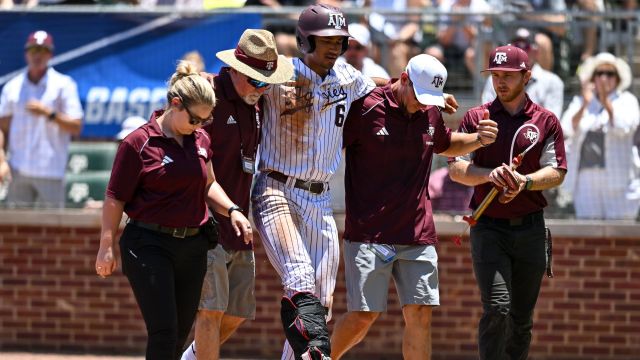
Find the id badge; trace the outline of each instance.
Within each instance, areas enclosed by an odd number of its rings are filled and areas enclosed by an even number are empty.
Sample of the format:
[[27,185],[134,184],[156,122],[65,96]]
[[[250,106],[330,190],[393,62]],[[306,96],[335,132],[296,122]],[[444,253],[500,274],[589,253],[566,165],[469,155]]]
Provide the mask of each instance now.
[[396,252],[395,247],[391,245],[384,244],[371,243],[368,248],[379,258],[385,263],[389,262],[395,258]]
[[241,154],[241,158],[242,168],[245,173],[251,174],[255,174],[255,160],[254,158],[245,156]]

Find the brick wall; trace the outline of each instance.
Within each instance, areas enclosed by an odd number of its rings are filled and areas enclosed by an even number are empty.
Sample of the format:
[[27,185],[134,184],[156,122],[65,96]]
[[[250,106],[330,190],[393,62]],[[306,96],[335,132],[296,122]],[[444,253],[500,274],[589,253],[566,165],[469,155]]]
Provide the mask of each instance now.
[[[94,261],[98,243],[99,228],[94,221],[78,226],[50,223],[45,225],[0,224],[0,350],[23,350],[72,351],[99,353],[143,353],[145,341],[144,326],[126,280],[119,271],[105,281],[94,274]],[[531,359],[640,359],[640,243],[640,237],[617,237],[567,236],[581,233],[580,226],[564,225],[554,239],[555,279],[545,279],[537,309]],[[446,229],[448,224],[438,225],[444,229],[439,248],[440,266],[441,306],[434,311],[433,334],[434,359],[476,359],[475,336],[480,307],[468,251],[468,239],[461,248],[453,245]],[[224,356],[244,356],[260,358],[277,358],[283,341],[279,317],[279,303],[281,287],[257,240],[257,319],[242,326],[239,331],[224,347]],[[392,292],[388,311],[374,324],[368,337],[349,354],[351,359],[401,359],[402,316],[396,297]],[[341,315],[345,310],[344,278],[340,271],[335,300],[334,315]],[[636,225],[630,233],[640,234]]]

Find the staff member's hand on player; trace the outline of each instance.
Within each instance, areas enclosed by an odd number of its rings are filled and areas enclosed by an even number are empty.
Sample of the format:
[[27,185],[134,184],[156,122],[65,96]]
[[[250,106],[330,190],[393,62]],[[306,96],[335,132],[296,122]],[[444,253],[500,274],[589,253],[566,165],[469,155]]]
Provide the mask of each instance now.
[[445,101],[445,105],[444,112],[448,114],[454,114],[457,110],[459,107],[459,105],[453,94],[444,93],[443,96]]
[[251,243],[253,239],[253,230],[251,225],[248,219],[239,211],[233,211],[230,215],[230,220],[233,228],[237,236],[243,235],[245,244]]

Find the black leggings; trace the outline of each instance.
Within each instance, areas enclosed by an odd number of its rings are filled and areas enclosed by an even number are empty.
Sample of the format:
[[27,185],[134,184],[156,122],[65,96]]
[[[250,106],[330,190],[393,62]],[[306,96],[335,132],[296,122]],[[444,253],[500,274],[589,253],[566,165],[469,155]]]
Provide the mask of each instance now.
[[207,265],[207,241],[203,235],[197,235],[181,239],[144,229],[128,224],[125,229],[120,240],[120,246],[123,272],[129,280],[146,325],[148,336],[146,360],[174,360],[180,358],[184,344],[190,332],[197,310]]

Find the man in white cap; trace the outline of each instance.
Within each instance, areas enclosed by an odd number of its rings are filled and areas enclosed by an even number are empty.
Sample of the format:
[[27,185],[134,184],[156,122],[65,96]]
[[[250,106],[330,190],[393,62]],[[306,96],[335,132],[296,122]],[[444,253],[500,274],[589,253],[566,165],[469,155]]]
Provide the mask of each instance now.
[[[272,85],[287,81],[293,76],[294,68],[290,61],[278,54],[274,34],[265,30],[248,29],[242,35],[236,48],[219,52],[215,55],[229,66],[222,68],[217,76],[207,75],[214,88],[217,101],[213,114],[214,122],[204,128],[211,138],[211,148],[213,152],[212,164],[217,181],[236,205],[226,210],[230,214],[236,210],[248,216],[250,187],[252,183],[263,118],[261,97]],[[212,211],[219,224],[219,245],[208,252],[208,267],[203,285],[199,309],[196,320],[195,340],[183,353],[182,360],[199,359],[218,359],[220,345],[226,341],[245,320],[255,318],[255,260],[252,244],[244,242],[243,236],[236,233],[227,218]]]
[[68,147],[72,136],[81,134],[83,114],[75,82],[71,77],[61,74],[48,65],[54,50],[53,36],[45,31],[40,30],[29,34],[24,49],[28,69],[10,80],[4,87],[0,96],[0,131],[4,132],[8,145],[9,164],[12,172],[12,181],[9,186],[7,200],[10,204],[22,206],[64,207],[64,178],[68,153]]
[[406,326],[403,339],[403,358],[408,359],[431,359],[431,341],[430,328],[432,307],[439,305],[437,258],[435,246],[437,242],[428,188],[432,156],[436,153],[447,156],[466,154],[494,142],[497,135],[496,123],[488,119],[481,121],[476,133],[452,133],[444,124],[441,111],[445,104],[443,90],[447,77],[447,69],[431,55],[422,54],[411,59],[398,80],[383,87],[378,87],[365,97],[353,103],[345,124],[343,145],[346,149],[346,175],[345,179],[346,213],[344,240],[344,254],[348,312],[337,321],[332,338],[332,359],[337,360],[363,339],[372,324],[386,308],[389,279],[394,277]]
[[366,76],[373,78],[391,79],[386,70],[369,57],[369,53],[371,46],[371,36],[369,31],[366,26],[357,23],[347,25],[350,36],[348,46],[343,56],[343,59]]

